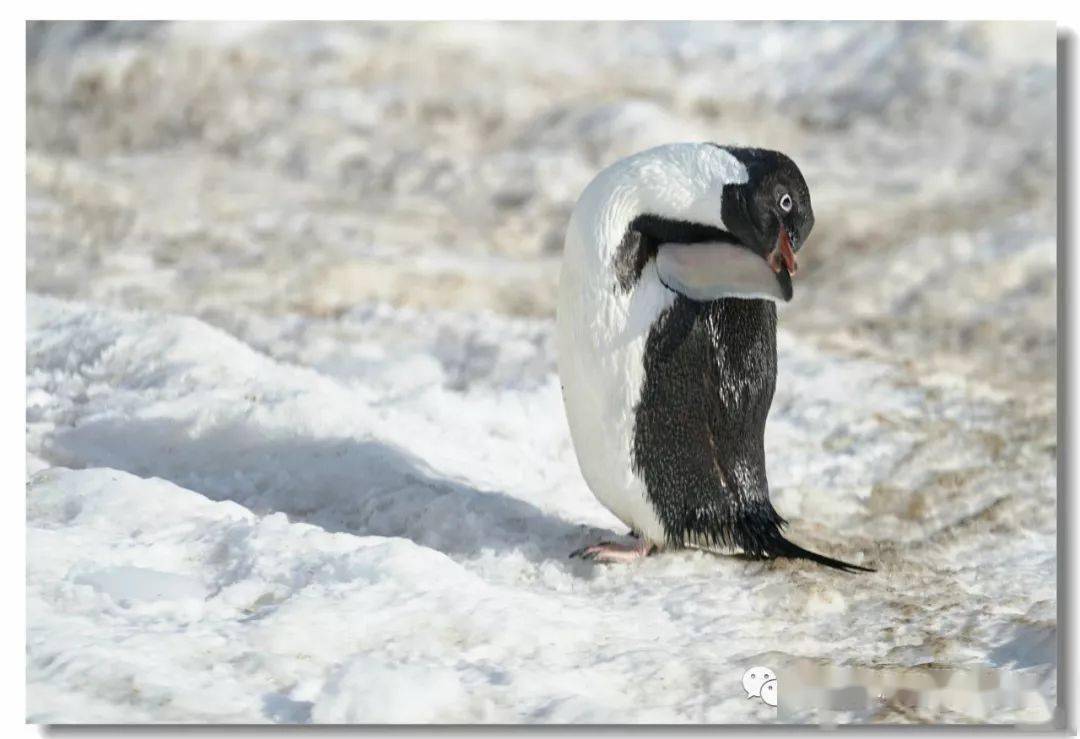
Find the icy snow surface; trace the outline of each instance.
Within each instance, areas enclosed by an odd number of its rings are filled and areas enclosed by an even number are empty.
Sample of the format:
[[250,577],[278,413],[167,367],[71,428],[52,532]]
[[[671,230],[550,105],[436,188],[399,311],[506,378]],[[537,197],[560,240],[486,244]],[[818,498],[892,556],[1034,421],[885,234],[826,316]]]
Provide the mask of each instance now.
[[[263,722],[731,722],[776,720],[776,711],[742,692],[743,669],[798,659],[875,668],[995,666],[1031,675],[1050,706],[1056,691],[1055,449],[1054,42],[1052,26],[861,24],[522,25],[141,24],[31,28],[28,79],[28,719],[41,722],[200,721]],[[588,178],[611,159],[666,140],[705,139],[772,145],[793,155],[809,179],[817,218],[792,304],[780,310],[779,381],[765,439],[773,500],[797,543],[880,570],[855,577],[794,561],[762,562],[683,551],[611,568],[566,558],[575,547],[627,532],[586,490],[571,449],[554,368],[553,289],[566,215]],[[973,720],[884,704],[864,718],[893,721]],[[993,720],[1046,719],[1047,714],[996,712]]]
[[[1034,508],[1052,504],[1053,477],[998,469],[956,498],[881,492],[922,473],[912,456],[946,460],[933,474],[979,466],[984,449],[970,440],[997,431],[995,403],[899,385],[885,366],[861,360],[822,359],[790,334],[781,334],[782,381],[767,439],[779,509],[793,520],[796,540],[882,568],[879,575],[852,577],[792,562],[762,563],[695,553],[668,554],[631,567],[599,567],[565,557],[576,546],[625,531],[589,494],[577,472],[553,375],[521,390],[480,382],[464,391],[451,389],[436,344],[419,360],[371,364],[345,379],[273,359],[193,318],[122,312],[34,297],[30,304],[28,431],[36,473],[29,485],[31,716],[34,720],[297,721],[734,721],[768,718],[770,709],[739,694],[742,668],[790,655],[871,664],[982,663],[1046,668],[1047,647],[1025,648],[1024,634],[1054,634],[1054,527]],[[513,327],[491,317],[487,330],[513,336]],[[951,427],[951,439],[919,430]],[[924,506],[916,521],[901,506]],[[1032,496],[1009,496],[1020,486]]]

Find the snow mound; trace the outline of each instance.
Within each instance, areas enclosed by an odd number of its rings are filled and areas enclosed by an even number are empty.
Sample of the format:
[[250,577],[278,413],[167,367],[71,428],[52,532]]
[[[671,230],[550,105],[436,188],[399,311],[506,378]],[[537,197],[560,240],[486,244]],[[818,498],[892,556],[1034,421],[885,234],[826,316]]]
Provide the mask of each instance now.
[[[196,319],[114,310],[31,295],[28,313],[28,494],[29,720],[41,722],[201,721],[212,722],[726,722],[775,720],[773,709],[744,697],[740,683],[744,667],[806,658],[877,667],[985,663],[1032,672],[1048,697],[1053,695],[1054,583],[1053,467],[1022,442],[987,471],[985,438],[1000,422],[999,400],[942,384],[917,386],[885,364],[835,357],[781,333],[781,376],[767,441],[775,499],[797,542],[881,568],[882,574],[854,577],[795,562],[764,563],[692,552],[666,554],[630,567],[599,567],[565,556],[585,543],[626,533],[592,497],[578,474],[547,349],[551,325],[490,317],[484,330],[494,355],[483,366],[463,371],[446,341],[462,328],[460,314],[361,311],[339,322],[286,318],[250,326],[263,350]],[[389,361],[321,367],[320,337],[333,335],[332,323],[356,340],[360,352]],[[509,363],[534,369],[517,383],[501,372],[498,336],[505,336]],[[378,327],[413,323],[406,337]],[[414,360],[392,365],[403,344]]]

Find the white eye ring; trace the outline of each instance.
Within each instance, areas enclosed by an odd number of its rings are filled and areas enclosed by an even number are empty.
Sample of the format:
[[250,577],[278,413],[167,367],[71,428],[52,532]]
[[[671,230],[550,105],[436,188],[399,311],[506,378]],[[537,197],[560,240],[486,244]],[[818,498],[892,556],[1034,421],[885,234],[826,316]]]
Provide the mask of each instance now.
[[792,200],[789,194],[784,193],[779,200],[779,204],[782,210],[786,212],[790,212],[792,205]]

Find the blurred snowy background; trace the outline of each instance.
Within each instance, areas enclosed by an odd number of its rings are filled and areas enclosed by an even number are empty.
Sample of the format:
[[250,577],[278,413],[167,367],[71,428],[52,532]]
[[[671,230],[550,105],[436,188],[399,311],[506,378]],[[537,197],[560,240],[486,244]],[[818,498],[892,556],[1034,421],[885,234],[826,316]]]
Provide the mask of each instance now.
[[[878,668],[987,665],[1032,675],[1043,702],[942,713],[885,700],[853,720],[1045,720],[1056,699],[1055,434],[1055,34],[1053,24],[646,24],[32,23],[27,26],[29,713],[30,721],[769,721],[777,712],[740,694],[744,668],[799,659]],[[818,224],[801,258],[799,298],[781,310],[780,379],[767,434],[773,499],[799,543],[879,567],[879,574],[853,578],[795,563],[761,563],[682,552],[612,569],[565,559],[575,546],[625,531],[587,492],[570,449],[554,367],[552,316],[563,229],[578,192],[606,163],[651,145],[702,139],[783,149],[799,163],[811,187]]]

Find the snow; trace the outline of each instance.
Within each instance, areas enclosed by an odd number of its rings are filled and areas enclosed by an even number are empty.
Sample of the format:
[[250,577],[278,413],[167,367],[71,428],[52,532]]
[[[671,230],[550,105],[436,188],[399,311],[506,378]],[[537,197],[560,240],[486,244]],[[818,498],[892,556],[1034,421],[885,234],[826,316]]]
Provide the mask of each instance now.
[[[871,670],[884,679],[934,668],[1011,670],[1037,687],[1025,711],[994,710],[987,721],[1046,720],[1056,700],[1056,465],[1055,40],[1053,24],[178,24],[30,27],[27,84],[27,323],[28,709],[31,722],[770,722],[779,712],[744,695],[742,672],[763,664],[783,678],[793,664]],[[577,547],[627,533],[586,489],[570,446],[555,367],[553,304],[567,214],[589,178],[614,158],[672,140],[712,140],[780,148],[795,157],[810,184],[818,223],[801,257],[795,302],[780,309],[778,386],[765,437],[772,498],[798,544],[880,570],[855,577],[804,564],[676,552],[615,568],[566,558]],[[883,705],[850,721],[975,721],[982,713]]]
[[[966,662],[1006,656],[1031,669],[1020,643],[1025,629],[1053,630],[1054,529],[934,542],[929,534],[967,511],[937,511],[934,526],[898,531],[890,510],[869,516],[864,500],[891,465],[918,447],[916,434],[896,436],[890,425],[940,410],[918,390],[892,387],[887,368],[871,362],[820,358],[788,333],[781,336],[784,379],[767,441],[774,458],[786,450],[774,479],[778,507],[794,522],[794,538],[888,572],[857,578],[789,562],[770,564],[687,552],[651,559],[633,567],[602,567],[566,558],[579,545],[626,532],[589,494],[577,472],[554,376],[515,391],[496,383],[452,390],[436,342],[428,348],[429,366],[418,375],[361,367],[347,380],[273,358],[194,318],[122,311],[34,296],[29,303],[28,449],[43,468],[29,482],[30,709],[33,721],[433,721],[768,721],[770,709],[738,695],[744,665],[789,655],[891,662],[917,663],[927,655]],[[980,610],[1010,617],[992,629],[974,627],[937,648],[925,643],[926,635]],[[935,593],[953,593],[942,610],[913,617],[909,608]],[[1000,567],[987,572],[972,555],[992,540]],[[991,485],[970,506],[991,507],[1002,491]],[[492,317],[488,330],[514,332]],[[941,406],[965,402],[946,394]]]

